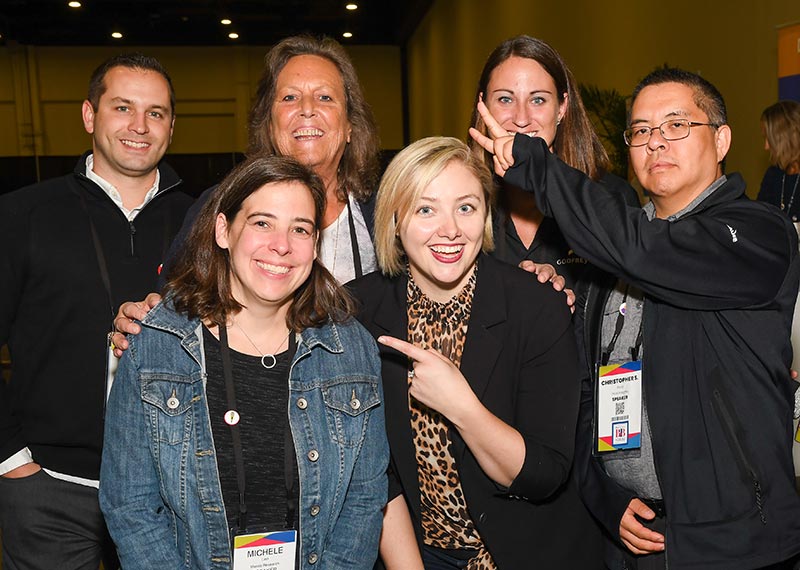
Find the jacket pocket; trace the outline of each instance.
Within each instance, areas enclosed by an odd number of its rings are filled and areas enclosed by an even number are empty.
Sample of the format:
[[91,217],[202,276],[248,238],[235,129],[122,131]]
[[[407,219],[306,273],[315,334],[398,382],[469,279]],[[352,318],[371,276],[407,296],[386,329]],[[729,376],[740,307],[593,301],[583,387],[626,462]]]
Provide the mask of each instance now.
[[762,523],[766,525],[766,518],[763,509],[763,500],[761,484],[756,468],[744,443],[744,431],[735,412],[733,407],[719,381],[719,370],[712,372],[713,380],[712,384],[713,392],[712,406],[719,420],[730,450],[736,463],[743,484],[749,487],[749,496],[753,499],[747,507],[751,508],[754,504],[757,509]]
[[326,412],[326,417],[330,435],[334,442],[349,447],[358,446],[363,439],[369,416],[367,412],[380,404],[380,399],[377,379],[366,377],[348,377],[341,379],[335,379],[322,386],[321,390]]
[[187,413],[197,398],[194,394],[193,383],[197,380],[191,377],[161,373],[141,375],[142,391],[142,398],[150,423],[151,431],[160,443],[171,445],[178,445],[184,442],[190,432],[191,414]]

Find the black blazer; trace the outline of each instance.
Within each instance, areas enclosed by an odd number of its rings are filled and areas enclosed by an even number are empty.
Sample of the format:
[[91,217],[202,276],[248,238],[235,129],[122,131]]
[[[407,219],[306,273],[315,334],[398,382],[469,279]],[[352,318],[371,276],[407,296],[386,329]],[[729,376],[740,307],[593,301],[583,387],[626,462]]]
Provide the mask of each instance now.
[[[575,343],[564,296],[522,270],[483,255],[479,257],[477,281],[465,347],[460,368],[476,395],[491,412],[521,432],[527,449],[524,465],[510,488],[501,487],[486,476],[456,430],[451,430],[452,449],[470,513],[498,567],[504,570],[559,566],[565,553],[579,546],[579,537],[566,537],[568,525],[552,525],[552,516],[558,512],[550,500],[566,482],[570,472],[580,391]],[[390,499],[402,492],[407,500],[420,544],[420,497],[408,405],[406,356],[380,344],[387,430],[391,452],[391,478]],[[390,279],[377,272],[350,283],[350,288],[360,303],[359,320],[375,336],[388,335],[407,340],[406,275]]]

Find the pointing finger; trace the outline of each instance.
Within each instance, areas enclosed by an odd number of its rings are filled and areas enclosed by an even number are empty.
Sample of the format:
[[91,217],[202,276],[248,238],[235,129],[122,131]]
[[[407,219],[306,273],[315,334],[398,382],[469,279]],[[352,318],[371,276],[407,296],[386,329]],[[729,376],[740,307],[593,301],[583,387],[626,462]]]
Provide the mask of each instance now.
[[421,361],[427,356],[428,352],[423,349],[405,341],[389,336],[380,336],[377,340],[382,344],[398,351],[415,361]]

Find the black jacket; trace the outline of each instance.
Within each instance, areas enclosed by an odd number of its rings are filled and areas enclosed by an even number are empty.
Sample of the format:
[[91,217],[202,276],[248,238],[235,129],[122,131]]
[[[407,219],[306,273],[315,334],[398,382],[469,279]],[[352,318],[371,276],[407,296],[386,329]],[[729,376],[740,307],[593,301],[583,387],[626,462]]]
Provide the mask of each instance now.
[[[104,191],[85,176],[85,154],[71,174],[39,183],[0,197],[0,345],[8,343],[12,362],[12,373],[9,385],[0,382],[0,462],[27,446],[31,449],[35,461],[57,472],[93,479],[99,476],[107,348],[106,334],[111,330],[113,314],[121,301],[141,298],[156,287],[159,265],[192,199],[176,189],[181,180],[165,162],[160,165],[160,192],[144,207],[131,224]],[[93,222],[108,270],[112,300],[104,288],[87,212]]]
[[[666,549],[670,569],[740,570],[758,568],[784,560],[800,551],[800,499],[796,493],[791,453],[791,434],[794,384],[788,376],[791,359],[790,324],[800,276],[797,235],[787,219],[776,209],[747,199],[741,177],[735,173],[692,211],[674,222],[657,219],[648,221],[643,210],[627,206],[551,155],[540,141],[517,136],[514,145],[515,166],[505,176],[510,182],[535,191],[539,207],[554,218],[574,249],[596,265],[644,291],[644,398],[647,403],[658,475],[667,512]],[[598,462],[587,456],[590,443],[578,451],[576,466],[585,502],[613,536],[618,537],[619,520],[632,495],[609,478]],[[596,351],[597,317],[591,306],[587,308],[587,349]],[[591,426],[581,417],[582,445],[593,437]]]
[[[460,369],[481,401],[494,414],[520,431],[526,443],[526,457],[522,470],[508,490],[487,478],[455,429],[451,431],[452,448],[469,511],[499,569],[564,568],[560,562],[581,538],[567,533],[568,525],[553,525],[553,517],[559,514],[548,501],[566,483],[572,459],[579,392],[574,339],[568,310],[561,294],[554,292],[549,284],[540,284],[529,273],[481,255],[467,338]],[[419,536],[419,491],[408,405],[406,357],[381,345],[382,371],[386,405],[386,423],[391,452],[391,470],[400,487],[390,488],[390,499],[404,492]],[[407,339],[406,276],[390,279],[375,272],[349,284],[361,305],[359,320],[376,337],[385,334]]]

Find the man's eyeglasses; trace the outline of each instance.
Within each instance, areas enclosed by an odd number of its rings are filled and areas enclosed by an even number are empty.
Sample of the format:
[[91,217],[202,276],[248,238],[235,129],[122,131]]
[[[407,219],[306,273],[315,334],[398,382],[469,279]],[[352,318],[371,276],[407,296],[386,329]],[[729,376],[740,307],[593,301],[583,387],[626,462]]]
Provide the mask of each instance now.
[[683,139],[688,137],[692,126],[709,126],[717,128],[717,125],[710,123],[693,122],[686,119],[671,119],[655,127],[639,125],[626,129],[623,133],[625,143],[630,147],[639,147],[648,144],[654,130],[658,130],[665,140],[672,141]]

